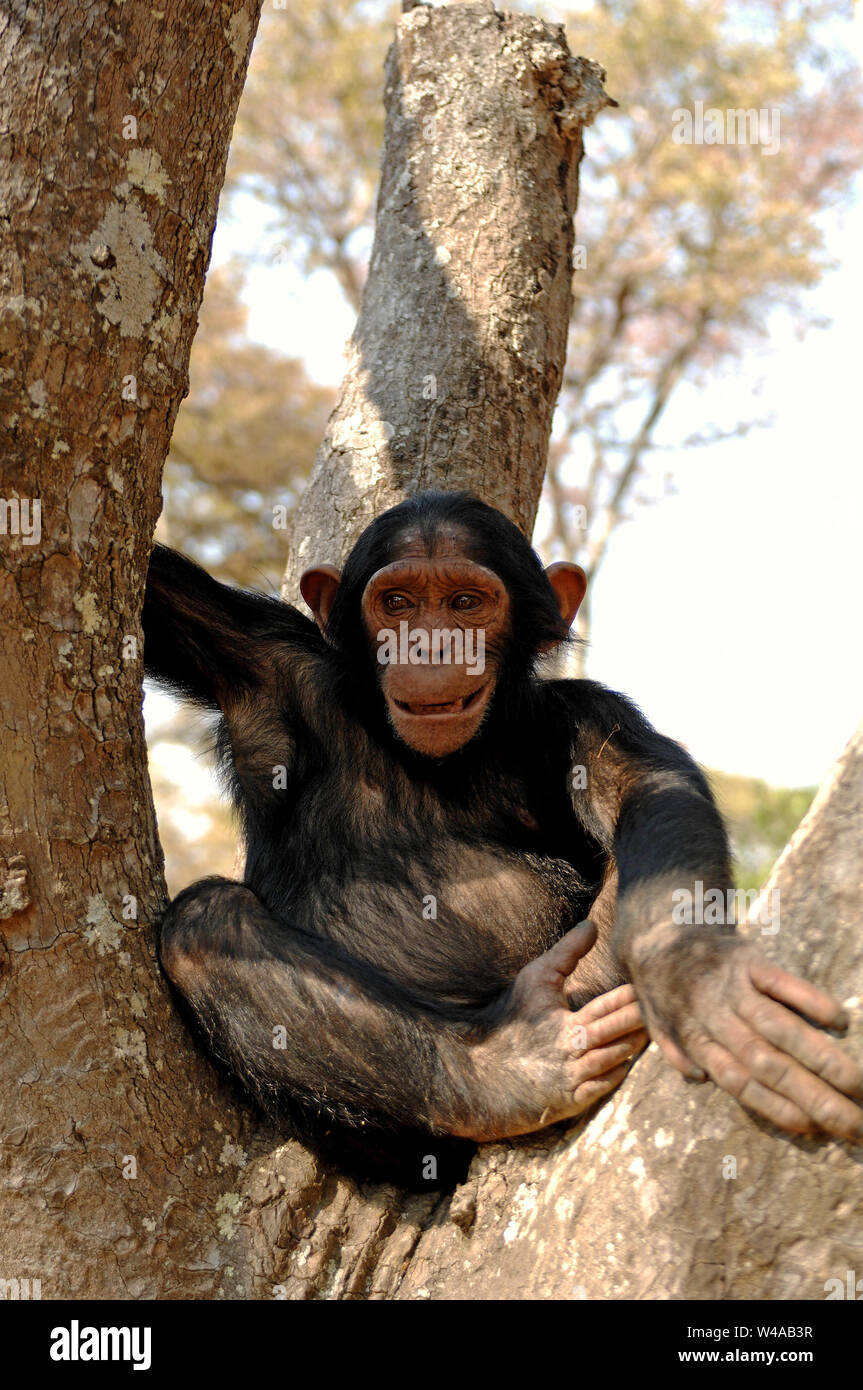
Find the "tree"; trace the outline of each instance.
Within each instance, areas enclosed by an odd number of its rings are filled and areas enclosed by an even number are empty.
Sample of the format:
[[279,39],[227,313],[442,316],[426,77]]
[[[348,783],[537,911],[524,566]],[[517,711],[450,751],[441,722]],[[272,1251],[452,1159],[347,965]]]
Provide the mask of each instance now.
[[[570,16],[579,47],[604,63],[622,107],[592,132],[585,163],[568,362],[547,473],[542,543],[550,555],[579,560],[594,582],[614,531],[639,503],[657,499],[671,480],[664,459],[745,431],[760,422],[746,398],[739,418],[699,421],[694,429],[676,422],[671,407],[692,386],[732,366],[760,339],[774,310],[788,311],[800,327],[815,323],[804,295],[830,264],[824,244],[824,214],[847,194],[863,153],[860,76],[837,42],[841,22],[830,4],[767,0],[602,0]],[[326,266],[356,307],[364,276],[377,156],[377,66],[387,40],[382,7],[363,0],[298,0],[289,13],[269,15],[254,60],[255,81],[241,110],[232,187],[235,193],[253,189],[275,209],[273,234],[310,266]],[[779,111],[779,148],[766,154],[758,143],[677,144],[675,112],[692,109],[696,99],[723,112]],[[589,636],[591,582],[578,631]]]
[[[614,74],[616,92],[626,94],[625,111],[614,130],[604,127],[591,144],[585,213],[578,226],[587,261],[575,280],[576,303],[561,406],[562,428],[550,458],[548,486],[553,511],[552,546],[579,560],[588,574],[588,601],[581,611],[581,636],[590,634],[590,593],[615,529],[643,501],[662,494],[661,450],[690,449],[743,433],[753,425],[752,404],[744,394],[741,419],[702,422],[686,436],[661,431],[672,399],[686,381],[697,385],[739,359],[764,334],[773,309],[787,309],[801,329],[818,325],[802,294],[831,265],[824,243],[824,213],[849,192],[863,153],[863,109],[859,71],[822,32],[835,7],[791,3],[696,3],[685,0],[600,0],[579,22],[579,36]],[[677,143],[686,130],[679,113],[694,112],[695,101],[710,109],[742,119],[750,108],[763,109],[757,143],[747,117],[745,141],[719,143]]]
[[2,147],[0,245],[6,294],[2,318],[3,502],[0,536],[0,624],[2,628],[0,800],[0,1115],[0,1265],[5,1278],[41,1278],[43,1296],[197,1296],[215,1287],[211,1255],[231,1210],[219,1204],[246,1119],[230,1104],[177,1018],[156,966],[152,928],[165,899],[140,716],[141,638],[138,617],[159,496],[159,475],[186,375],[229,140],[257,18],[257,4],[225,0],[215,16],[166,2],[155,35],[152,8],[140,2],[13,3],[0,20],[1,126],[16,135]]
[[[0,184],[15,216],[1,224],[3,267],[12,291],[0,327],[9,364],[0,382],[11,423],[5,457],[0,539],[0,621],[11,638],[1,672],[0,934],[0,1262],[5,1280],[41,1279],[43,1297],[280,1297],[281,1277],[306,1239],[308,1212],[337,1201],[316,1228],[335,1230],[346,1206],[358,1205],[335,1282],[359,1289],[365,1276],[352,1255],[409,1211],[430,1213],[436,1199],[373,1190],[365,1207],[355,1189],[257,1120],[192,1042],[174,1011],[155,961],[152,926],[165,899],[138,710],[141,602],[161,468],[186,373],[229,138],[257,16],[245,0],[231,0],[204,20],[165,0],[154,46],[152,9],[139,1],[87,0],[87,43],[80,42],[80,7],[35,7],[17,0],[0,30],[3,125],[28,135],[0,168]],[[581,126],[606,103],[595,65],[570,59],[559,31],[527,17],[497,18],[482,5],[416,11],[402,19],[390,68],[390,142],[385,153],[379,243],[402,256],[408,239],[434,309],[449,323],[453,360],[440,374],[451,406],[437,405],[452,436],[466,428],[461,478],[481,487],[507,372],[526,419],[510,471],[494,482],[494,497],[528,526],[535,510],[555,391],[563,369],[575,185]],[[424,353],[402,381],[421,383],[427,350],[396,310],[399,290],[382,267],[359,342],[368,375],[351,372],[345,391],[359,419],[326,445],[335,456],[365,443],[380,403],[400,405],[374,361],[388,302],[405,344]],[[464,288],[465,240],[435,238],[434,208],[470,207],[466,180],[486,167],[500,183],[499,225],[473,229],[501,273],[486,296]],[[453,100],[440,139],[451,160],[449,189],[420,143],[430,138],[409,114],[473,84],[481,71],[485,88],[481,123],[467,102]],[[408,472],[393,476],[396,452],[380,448],[380,461],[360,459],[377,490],[413,486]],[[459,413],[483,380],[489,384],[467,428]],[[412,185],[400,184],[409,153],[416,156]],[[75,50],[77,62],[56,68],[55,54]],[[511,410],[500,425],[507,440],[518,427]],[[442,461],[430,445],[426,476]],[[359,504],[344,529],[363,522]]]
[[[399,41],[388,53],[385,75],[386,133],[375,237],[360,316],[350,345],[348,367],[310,482],[299,505],[285,591],[294,597],[302,568],[343,556],[370,519],[408,493],[436,485],[473,489],[509,515],[528,535],[532,534],[553,412],[562,372],[570,295],[572,226],[582,126],[608,103],[596,64],[564,55],[560,31],[523,16],[497,16],[489,6],[465,5],[439,13],[422,6],[402,21]],[[461,62],[435,66],[433,84],[427,73],[448,42]],[[484,74],[486,61],[497,79],[491,88]]]

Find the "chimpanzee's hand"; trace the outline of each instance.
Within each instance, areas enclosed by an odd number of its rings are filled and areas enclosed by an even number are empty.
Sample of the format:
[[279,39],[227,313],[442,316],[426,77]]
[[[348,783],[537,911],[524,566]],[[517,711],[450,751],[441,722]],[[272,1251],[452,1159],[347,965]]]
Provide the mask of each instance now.
[[681,939],[680,929],[662,928],[637,941],[628,963],[650,1035],[673,1066],[693,1080],[705,1080],[705,1073],[749,1109],[790,1133],[810,1134],[818,1130],[859,1143],[863,1141],[863,1110],[847,1097],[863,1098],[863,1071],[832,1038],[802,1020],[800,1012],[826,1028],[843,1029],[848,1025],[844,1009],[832,997],[766,959],[754,946],[731,934],[698,927]]
[[577,961],[591,948],[596,938],[596,928],[588,921],[569,931],[555,946],[521,970],[498,1008],[491,1032],[471,1050],[471,1071],[478,1094],[478,1105],[468,1124],[450,1130],[477,1140],[508,1137],[533,1131],[578,1114],[622,1082],[631,1060],[649,1043],[634,991],[628,983],[600,996],[573,1013],[564,986]]

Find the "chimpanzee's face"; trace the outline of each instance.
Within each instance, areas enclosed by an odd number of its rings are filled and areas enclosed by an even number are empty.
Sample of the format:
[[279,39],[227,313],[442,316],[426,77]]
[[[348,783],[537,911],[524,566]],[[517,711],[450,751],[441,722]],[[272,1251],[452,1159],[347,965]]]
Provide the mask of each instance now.
[[[462,748],[477,734],[488,712],[508,656],[514,610],[513,597],[500,576],[471,557],[471,536],[460,525],[438,525],[432,546],[410,525],[394,538],[388,563],[370,576],[361,595],[360,614],[369,655],[393,730],[406,745],[427,756],[442,758]],[[325,637],[341,577],[338,569],[325,564],[306,571],[301,579],[301,591]],[[545,571],[565,625],[570,626],[584,593],[586,580],[581,568],[559,561]],[[546,650],[552,643],[539,642],[534,650]]]
[[478,731],[489,708],[504,660],[510,619],[510,602],[505,585],[493,572],[465,556],[465,539],[455,533],[440,535],[431,556],[418,536],[407,533],[398,544],[398,557],[371,577],[362,598],[363,623],[375,658],[380,686],[392,727],[403,742],[422,754],[442,758],[464,746]]

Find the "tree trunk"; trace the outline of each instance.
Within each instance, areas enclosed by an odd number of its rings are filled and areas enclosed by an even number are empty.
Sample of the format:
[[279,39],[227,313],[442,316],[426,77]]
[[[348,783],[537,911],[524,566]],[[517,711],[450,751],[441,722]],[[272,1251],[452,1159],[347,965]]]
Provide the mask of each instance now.
[[159,510],[159,476],[187,372],[227,150],[261,0],[224,0],[211,11],[166,0],[157,22],[151,5],[134,0],[6,0],[0,19],[0,126],[5,154],[0,173],[2,472],[0,507],[0,740],[0,1279],[40,1279],[42,1297],[194,1297],[214,1293],[230,1200],[223,1197],[248,1117],[227,1100],[176,1016],[154,960],[152,925],[165,899],[140,716],[140,609],[152,530]]
[[562,29],[525,15],[496,13],[490,4],[466,4],[434,9],[421,5],[402,18],[387,58],[385,144],[373,250],[363,304],[348,353],[348,369],[310,481],[298,509],[284,595],[295,600],[299,573],[310,564],[342,560],[361,530],[381,511],[423,488],[471,489],[508,514],[530,537],[542,484],[552,415],[562,377],[569,321],[573,228],[582,128],[608,103],[597,64],[570,56]]
[[[182,394],[231,128],[259,10],[258,0],[223,0],[206,18],[166,0],[157,23],[148,4],[107,0],[12,0],[0,20],[0,121],[16,160],[1,166],[4,366],[0,379],[6,422],[0,524],[0,609],[6,664],[0,674],[0,1281],[40,1281],[42,1298],[347,1297],[390,1291],[441,1196],[406,1197],[390,1188],[357,1187],[257,1122],[186,1034],[155,964],[152,926],[165,898],[139,717],[140,610],[150,537],[158,510],[158,475]],[[596,66],[570,57],[558,28],[475,5],[412,13],[403,18],[388,69],[390,113],[375,258],[349,376],[324,449],[329,474],[319,467],[305,514],[313,530],[301,560],[334,558],[379,508],[421,486],[472,486],[530,529],[539,494],[552,407],[562,372],[569,304],[569,259],[581,128],[605,102]]]

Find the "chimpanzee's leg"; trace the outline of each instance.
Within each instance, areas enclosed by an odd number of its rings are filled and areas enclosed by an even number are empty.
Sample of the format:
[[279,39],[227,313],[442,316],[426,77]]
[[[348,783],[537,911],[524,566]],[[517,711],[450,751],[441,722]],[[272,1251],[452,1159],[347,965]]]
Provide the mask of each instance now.
[[160,955],[166,974],[188,1004],[214,1052],[271,1114],[284,1119],[343,1166],[425,1188],[461,1181],[474,1146],[437,1132],[434,1116],[465,1104],[465,1097],[451,1095],[453,1068],[440,1065],[440,1036],[375,970],[349,957],[338,945],[274,919],[251,888],[222,878],[208,878],[188,887],[170,904],[160,927]]
[[502,1015],[479,1009],[474,1019],[427,1010],[412,999],[406,989],[329,940],[276,919],[248,886],[211,878],[186,889],[169,908],[162,930],[161,953],[166,972],[189,1004],[215,1052],[272,1113],[295,1115],[297,1105],[318,1119],[317,1131],[352,1126],[354,1134],[371,1132],[379,1149],[422,1134],[424,1147],[415,1158],[411,1179],[437,1178],[450,1138],[504,1137],[577,1113],[618,1083],[621,1058],[627,1058],[639,1028],[629,1009],[620,1009],[615,1031],[602,1024],[602,1039],[589,1046],[562,1020],[559,973],[584,950],[584,933],[569,933],[548,952],[526,967],[501,1000]]
[[[286,1092],[320,1105],[331,1117],[362,1122],[375,1109],[403,1108],[387,1093],[387,1069],[375,1066],[373,1019],[363,1017],[376,1009],[375,1000],[364,1001],[358,977],[336,946],[275,919],[254,892],[244,884],[213,877],[189,886],[171,903],[161,924],[160,955],[166,974],[188,1003],[215,1053],[230,1067],[268,1110],[278,1110]],[[365,1021],[369,1037],[359,1034]]]

